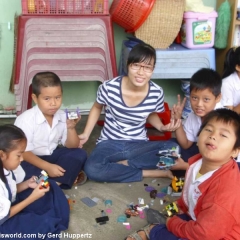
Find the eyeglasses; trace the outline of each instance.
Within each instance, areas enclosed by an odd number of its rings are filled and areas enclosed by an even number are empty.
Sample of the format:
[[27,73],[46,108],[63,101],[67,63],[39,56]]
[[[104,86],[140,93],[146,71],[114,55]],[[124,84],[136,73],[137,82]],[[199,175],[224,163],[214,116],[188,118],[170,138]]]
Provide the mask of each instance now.
[[145,65],[145,66],[138,63],[131,63],[130,66],[133,70],[141,70],[139,69],[143,68],[143,71],[148,73],[152,73],[154,69],[153,66],[149,66]]

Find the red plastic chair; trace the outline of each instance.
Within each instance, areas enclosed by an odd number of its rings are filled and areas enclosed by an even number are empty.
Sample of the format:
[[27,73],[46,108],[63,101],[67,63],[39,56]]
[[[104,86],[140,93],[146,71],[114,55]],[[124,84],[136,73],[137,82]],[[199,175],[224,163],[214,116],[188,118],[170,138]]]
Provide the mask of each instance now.
[[[165,111],[161,113],[158,113],[158,115],[164,125],[170,123],[171,112],[169,108],[168,103],[164,102],[164,105]],[[164,132],[160,134],[162,135],[148,135],[150,141],[156,141],[165,140],[169,140],[171,137],[171,132]],[[104,120],[100,120],[96,122],[99,126],[103,126],[104,124]],[[153,128],[152,124],[146,123],[145,127],[148,128]]]

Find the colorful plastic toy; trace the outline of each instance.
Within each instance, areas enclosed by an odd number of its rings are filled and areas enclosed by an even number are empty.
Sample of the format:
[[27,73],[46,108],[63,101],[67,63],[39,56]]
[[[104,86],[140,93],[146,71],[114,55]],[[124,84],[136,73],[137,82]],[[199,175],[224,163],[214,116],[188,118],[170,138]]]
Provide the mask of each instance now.
[[75,120],[73,119],[78,119],[80,116],[80,112],[78,107],[76,110],[77,111],[68,111],[66,108],[65,111],[67,120],[68,119]]
[[43,170],[42,170],[40,175],[38,176],[40,177],[36,177],[36,182],[38,185],[41,181],[41,185],[40,189],[44,188],[48,188],[49,186],[48,178],[48,174]]
[[167,215],[168,217],[172,217],[172,216],[177,214],[178,212],[178,208],[175,202],[174,202],[172,203],[171,203],[165,207],[166,211],[167,211]]
[[174,177],[172,180],[171,186],[174,192],[182,192],[183,187],[184,185],[184,181],[185,179],[183,177],[181,178]]
[[161,157],[157,165],[156,166],[160,169],[162,170],[171,168],[171,167],[177,163],[174,161],[180,157],[179,152],[179,148],[177,147],[178,148],[174,148],[161,151],[156,155]]

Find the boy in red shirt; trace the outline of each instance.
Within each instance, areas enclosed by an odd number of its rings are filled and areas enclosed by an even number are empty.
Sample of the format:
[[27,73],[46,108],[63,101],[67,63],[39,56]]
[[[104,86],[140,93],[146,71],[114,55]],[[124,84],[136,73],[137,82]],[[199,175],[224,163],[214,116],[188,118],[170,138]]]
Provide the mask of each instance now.
[[[238,155],[240,146],[240,116],[234,111],[227,109],[218,109],[209,113],[204,119],[198,135],[198,145],[200,154],[196,155],[189,159],[189,167],[186,174],[185,183],[181,197],[177,202],[178,207],[183,214],[167,218],[166,224],[149,226],[149,228],[137,233],[143,240],[147,239],[146,232],[151,240],[177,240],[180,238],[191,240],[217,240],[240,239],[240,207],[239,203],[240,195],[240,178],[238,166],[234,159]],[[132,237],[128,237],[127,240],[132,240],[137,238]]]

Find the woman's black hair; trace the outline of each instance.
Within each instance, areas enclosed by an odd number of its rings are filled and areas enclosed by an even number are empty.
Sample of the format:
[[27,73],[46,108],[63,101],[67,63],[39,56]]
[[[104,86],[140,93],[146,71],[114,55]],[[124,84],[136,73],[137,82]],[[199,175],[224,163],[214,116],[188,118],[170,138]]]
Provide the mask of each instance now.
[[220,108],[210,112],[205,116],[201,126],[199,130],[198,135],[199,137],[199,135],[203,129],[212,119],[216,119],[216,121],[221,121],[227,124],[231,124],[233,125],[235,129],[236,141],[233,149],[235,149],[240,148],[240,115],[236,113],[236,112],[226,108]]
[[[24,133],[21,129],[14,125],[10,124],[8,124],[0,126],[0,150],[2,150],[4,152],[8,153],[13,150],[16,149],[18,143],[24,140],[26,141],[26,137]],[[0,178],[6,185],[6,178],[4,174],[2,159],[0,157]]]
[[226,78],[227,77],[236,71],[236,66],[239,65],[240,67],[240,47],[234,48],[236,47],[232,48],[231,48],[227,51],[224,62],[224,66],[222,78]]
[[147,64],[149,64],[153,58],[154,62],[154,67],[156,63],[156,51],[151,45],[144,43],[140,43],[136,45],[135,45],[130,52],[128,58],[127,63],[127,67],[132,63],[139,63],[143,62]]

